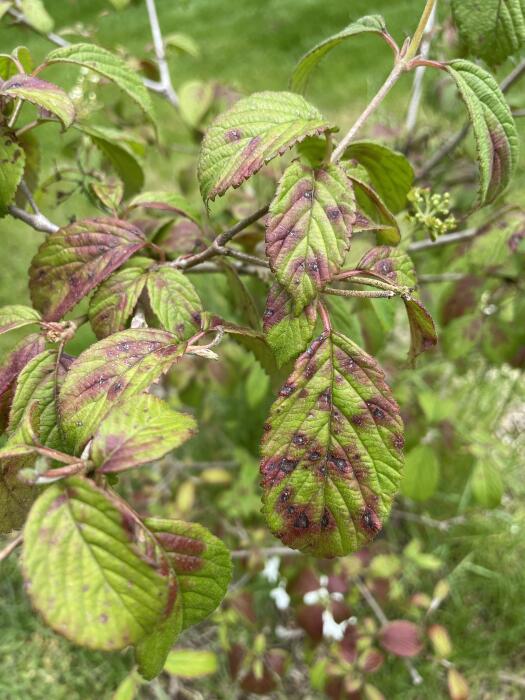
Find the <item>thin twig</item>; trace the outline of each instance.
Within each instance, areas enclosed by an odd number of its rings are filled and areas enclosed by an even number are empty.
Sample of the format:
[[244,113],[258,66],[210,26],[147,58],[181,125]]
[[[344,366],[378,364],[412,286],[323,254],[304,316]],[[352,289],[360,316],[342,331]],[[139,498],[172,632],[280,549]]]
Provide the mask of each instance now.
[[288,548],[284,546],[275,546],[269,547],[233,550],[231,553],[232,559],[247,559],[254,555],[257,555],[262,557],[279,556],[300,556],[304,554],[301,551]]
[[379,290],[375,291],[369,290],[350,290],[327,287],[323,290],[323,293],[336,296],[358,298],[392,298],[397,295],[395,291],[387,290]]
[[32,214],[14,205],[9,205],[8,210],[9,214],[15,218],[19,219],[38,231],[49,234],[57,231],[60,227],[49,220],[46,216],[41,213],[35,214],[37,213]]
[[6,547],[0,551],[0,562],[6,559],[18,546],[22,544],[23,540],[23,536],[24,535],[20,534],[12,540]]
[[[34,31],[36,33],[42,35],[42,33],[34,26],[30,23],[23,13],[14,8],[11,8],[6,12],[20,23]],[[50,41],[58,46],[63,47],[69,46],[70,42],[67,41],[57,34],[52,32],[49,32],[44,34]]]
[[[165,46],[158,18],[155,0],[146,0],[146,4],[156,57],[161,79],[159,86],[163,93],[173,106],[179,108],[179,100],[176,92],[173,87],[166,56]],[[151,82],[148,87],[152,88]],[[156,91],[156,84],[154,88]]]
[[448,234],[438,237],[435,241],[429,240],[416,241],[408,246],[407,252],[414,253],[433,248],[445,246],[469,240],[477,236],[481,231],[477,228],[470,228],[459,232]]

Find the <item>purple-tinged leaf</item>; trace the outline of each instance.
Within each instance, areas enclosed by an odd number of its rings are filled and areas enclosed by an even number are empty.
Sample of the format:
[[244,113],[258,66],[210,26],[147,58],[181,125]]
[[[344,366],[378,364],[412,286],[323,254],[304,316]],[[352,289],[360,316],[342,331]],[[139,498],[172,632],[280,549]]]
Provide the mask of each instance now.
[[132,401],[115,405],[102,422],[95,434],[91,448],[91,458],[100,473],[119,472],[160,459],[194,435],[196,431],[196,422],[191,416],[174,411],[163,401],[152,395],[145,394],[136,396]]
[[149,191],[140,194],[134,197],[127,206],[128,209],[141,208],[156,210],[165,213],[172,214],[176,214],[194,221],[197,225],[200,220],[200,213],[197,207],[193,206],[183,195],[173,192]]
[[377,192],[369,185],[350,173],[349,177],[354,188],[356,200],[360,210],[355,227],[355,231],[377,231],[377,242],[381,244],[394,245],[400,244],[401,236],[399,226],[395,217],[383,201]]
[[92,345],[79,356],[72,365],[67,375],[59,396],[59,412],[66,443],[76,453],[83,448],[115,403],[129,399],[143,392],[176,362],[180,359],[186,348],[174,335],[165,331],[153,329],[132,329],[117,333]]
[[24,173],[25,159],[25,152],[11,132],[4,128],[0,128],[0,158],[2,166],[0,169],[0,216],[5,215],[8,207],[14,200],[16,192]]
[[205,237],[203,232],[197,224],[190,220],[181,218],[175,222],[161,228],[154,238],[154,242],[166,252],[169,258],[174,258],[183,255],[190,255],[205,249]]
[[386,650],[400,657],[411,657],[415,656],[422,650],[423,646],[421,640],[420,631],[417,625],[407,620],[393,620],[384,625],[380,632],[379,639],[382,647]]
[[12,351],[5,356],[3,361],[0,365],[0,398],[11,389],[19,374],[28,363],[45,348],[45,340],[43,336],[35,333],[25,337],[14,347]]
[[268,343],[274,351],[278,365],[282,366],[302,352],[312,339],[317,321],[317,301],[308,304],[296,317],[293,312],[293,300],[288,291],[276,281],[270,289],[268,296],[264,313],[264,330]]
[[73,103],[66,93],[56,85],[29,75],[21,74],[14,76],[0,86],[0,95],[14,99],[20,99],[29,102],[46,111],[55,114],[66,129],[71,125],[75,117],[75,108]]
[[162,267],[148,274],[147,287],[151,307],[157,317],[164,328],[177,336],[180,340],[184,340],[195,334],[201,325],[202,304],[194,287],[188,277],[178,270],[168,267]]
[[336,332],[322,334],[297,360],[292,374],[283,386],[266,422],[262,445],[261,467],[264,511],[270,529],[287,545],[318,557],[342,556],[356,550],[380,531],[399,486],[403,462],[403,426],[398,407],[377,363],[349,339]]
[[50,321],[59,320],[83,298],[135,253],[146,245],[146,240],[141,230],[127,222],[111,218],[96,218],[83,220],[67,226],[48,236],[33,259],[30,269],[30,288],[33,305]]
[[41,318],[39,312],[29,307],[22,305],[11,305],[9,306],[0,307],[0,334],[30,325],[38,324]]
[[306,137],[335,130],[319,111],[300,96],[287,92],[268,92],[257,93],[240,100],[227,111],[217,117],[208,129],[203,140],[198,167],[198,175],[203,198],[206,202],[224,194],[230,187],[237,187],[261,169],[263,165],[292,147]]
[[353,224],[356,217],[356,206],[351,182],[343,171],[338,166],[328,165],[315,170],[296,161],[287,168],[281,179],[276,195],[271,204],[266,226],[266,251],[272,269],[277,279],[288,291],[294,300],[293,309],[296,315],[317,297],[318,292],[339,271],[349,247]]

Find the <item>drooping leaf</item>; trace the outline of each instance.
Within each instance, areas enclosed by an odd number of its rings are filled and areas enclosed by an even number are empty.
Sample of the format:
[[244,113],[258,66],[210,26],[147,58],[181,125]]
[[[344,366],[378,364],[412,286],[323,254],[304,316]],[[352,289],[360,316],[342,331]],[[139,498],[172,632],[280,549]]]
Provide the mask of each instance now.
[[38,323],[41,318],[39,312],[27,306],[21,305],[11,305],[9,306],[0,307],[0,334],[19,328]]
[[478,198],[480,207],[495,200],[508,186],[517,164],[519,155],[519,141],[516,126],[510,109],[494,77],[484,69],[477,65],[468,61],[457,59],[446,64],[445,68],[454,80],[467,109],[475,137],[480,178]]
[[403,427],[398,408],[385,381],[383,372],[374,360],[347,338],[336,332],[324,332],[297,360],[293,371],[271,409],[263,437],[261,466],[264,512],[270,529],[287,545],[319,557],[342,556],[356,550],[380,531],[400,482],[403,462]]
[[163,401],[152,395],[146,394],[136,396],[128,403],[118,404],[109,412],[94,435],[91,451],[91,458],[99,472],[120,472],[150,462],[156,461],[189,439],[196,431],[196,422],[191,416],[174,411]]
[[195,80],[185,83],[180,87],[178,92],[180,105],[180,111],[182,119],[192,128],[198,128],[213,102],[215,93],[215,89],[213,84],[209,82],[204,82]]
[[121,649],[142,639],[171,612],[176,595],[176,589],[164,556],[153,537],[109,492],[100,489],[86,479],[74,477],[50,486],[33,505],[24,529],[23,568],[27,588],[33,604],[52,628],[74,642],[90,648],[109,650]]
[[268,342],[275,353],[278,365],[282,366],[302,352],[312,339],[316,324],[317,316],[317,301],[307,305],[296,317],[293,312],[293,300],[288,291],[275,281],[269,292],[264,313],[264,330]]
[[344,30],[326,39],[317,45],[303,56],[295,67],[291,80],[291,89],[297,92],[303,93],[305,89],[310,75],[313,70],[327,53],[347,39],[362,33],[374,33],[382,36],[386,36],[386,27],[383,18],[379,15],[370,15],[363,17],[347,26]]
[[19,74],[14,76],[0,86],[0,95],[16,99],[20,99],[32,103],[38,107],[54,114],[60,119],[66,129],[71,125],[75,117],[75,108],[73,103],[64,91],[56,85],[32,76],[23,74]]
[[19,6],[28,23],[40,32],[46,34],[52,31],[54,26],[54,21],[47,11],[42,0],[20,0]]
[[477,0],[452,0],[452,8],[455,22],[459,30],[461,38],[466,45],[470,53],[485,60],[492,65],[502,63],[505,59],[519,51],[525,44],[525,5],[522,0],[485,0],[481,3]]
[[198,168],[198,175],[203,199],[207,201],[223,194],[231,187],[237,187],[254,174],[264,165],[308,136],[334,130],[318,110],[299,96],[289,92],[260,92],[240,100],[227,111],[217,117],[206,132],[202,145]]
[[201,314],[203,310],[198,294],[187,276],[178,270],[168,267],[162,267],[148,274],[147,287],[151,307],[164,328],[174,334],[181,340],[185,340],[195,333],[200,326]]
[[348,174],[354,188],[355,196],[359,210],[354,228],[355,231],[377,231],[377,244],[388,245],[398,245],[401,239],[401,235],[399,225],[394,215],[388,208],[376,191],[366,183],[354,176],[350,174]]
[[352,185],[343,171],[338,166],[330,165],[314,170],[297,162],[289,166],[282,177],[276,194],[270,206],[266,227],[266,252],[272,269],[277,279],[287,290],[294,300],[294,313],[298,313],[315,299],[319,290],[339,271],[349,247],[356,209]]
[[96,336],[100,339],[125,329],[128,321],[134,311],[147,280],[147,270],[154,263],[150,258],[134,257],[119,270],[114,273],[99,286],[90,300],[89,311],[89,319]]
[[278,367],[276,363],[275,356],[263,333],[257,330],[231,323],[215,316],[210,319],[203,315],[203,329],[216,329],[221,328],[233,339],[252,353],[266,372],[273,377],[278,371]]
[[[401,490],[404,495],[416,501],[423,501],[427,500],[433,496],[438,486],[440,475],[440,466],[434,450],[428,445],[418,445],[407,454],[403,479],[401,483]],[[434,400],[438,400],[436,396]]]
[[44,316],[47,320],[59,320],[92,290],[102,282],[131,256],[145,245],[146,241],[141,230],[129,223],[117,219],[107,218],[83,219],[65,227],[48,236],[33,259],[30,270],[30,287],[33,304]]
[[155,210],[172,214],[178,214],[192,220],[198,224],[200,220],[199,210],[187,200],[185,196],[175,192],[149,191],[136,196],[128,203],[128,209],[138,208],[138,207]]
[[175,649],[169,653],[164,667],[164,671],[173,676],[184,678],[199,678],[213,674],[218,671],[218,660],[216,654],[211,651],[205,651],[190,649]]
[[4,359],[0,364],[0,397],[2,397],[10,391],[19,374],[28,363],[45,348],[45,340],[42,335],[34,333],[27,336],[17,343],[13,349],[5,355]]
[[392,213],[397,214],[405,208],[407,203],[407,196],[413,184],[414,178],[414,172],[410,163],[404,155],[381,144],[371,141],[357,141],[350,144],[344,153],[344,158],[352,159],[358,161],[367,171],[374,189],[379,195],[386,206]]
[[63,429],[68,446],[75,451],[80,450],[92,436],[100,423],[115,403],[140,394],[174,364],[183,354],[185,348],[172,333],[154,329],[133,329],[117,333],[92,345],[77,358],[70,368],[59,396],[59,408]]
[[70,63],[88,68],[111,80],[137,104],[152,123],[156,126],[156,118],[151,99],[137,72],[127,65],[123,59],[99,46],[86,43],[79,43],[65,47],[57,48],[49,53],[46,60],[46,64],[63,63]]
[[0,216],[6,215],[7,207],[13,202],[16,192],[24,173],[25,155],[24,151],[16,140],[13,134],[5,128],[0,128],[0,158],[1,162],[0,175]]

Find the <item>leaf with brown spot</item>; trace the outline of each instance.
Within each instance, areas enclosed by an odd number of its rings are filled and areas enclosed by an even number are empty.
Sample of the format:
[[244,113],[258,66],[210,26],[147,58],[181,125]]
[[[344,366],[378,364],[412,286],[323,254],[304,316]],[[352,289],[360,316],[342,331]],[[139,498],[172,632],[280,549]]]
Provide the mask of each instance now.
[[30,269],[30,288],[33,304],[44,316],[46,320],[59,320],[92,290],[107,278],[131,256],[146,245],[146,240],[141,230],[129,223],[111,218],[96,218],[83,220],[67,226],[48,236],[33,259]]
[[261,447],[262,461],[263,510],[270,528],[286,545],[320,557],[342,556],[356,550],[379,532],[389,511],[401,479],[403,456],[399,447],[403,426],[398,407],[377,363],[349,339],[336,332],[322,334],[297,360],[293,371],[271,409]]
[[75,108],[73,103],[66,93],[56,85],[30,75],[18,74],[6,81],[0,88],[0,96],[23,100],[31,103],[39,108],[56,115],[66,129],[71,125],[75,118]]
[[200,326],[201,316],[203,309],[200,299],[192,283],[185,274],[171,267],[162,267],[148,274],[147,287],[151,307],[164,328],[177,336],[180,340],[184,340],[196,333]]
[[352,184],[342,169],[335,165],[328,165],[315,170],[296,161],[290,165],[282,176],[277,192],[270,206],[266,227],[266,251],[272,270],[280,284],[284,286],[294,300],[293,308],[296,315],[315,299],[319,291],[340,269],[350,245],[353,224],[356,217],[356,207]]

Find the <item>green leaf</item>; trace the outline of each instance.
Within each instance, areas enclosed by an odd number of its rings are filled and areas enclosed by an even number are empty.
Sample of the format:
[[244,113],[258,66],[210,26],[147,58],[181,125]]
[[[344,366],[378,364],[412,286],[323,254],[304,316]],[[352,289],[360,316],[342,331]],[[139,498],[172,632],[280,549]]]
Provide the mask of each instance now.
[[379,15],[370,15],[363,17],[347,26],[344,30],[324,40],[309,51],[300,59],[293,72],[290,85],[292,90],[300,93],[304,92],[310,75],[312,71],[326,54],[334,48],[349,38],[364,33],[374,33],[384,37],[386,34],[386,29],[384,19]]
[[191,679],[198,678],[214,674],[218,671],[218,662],[216,654],[210,651],[202,651],[190,649],[175,649],[169,653],[163,670],[173,676]]
[[287,545],[318,557],[342,556],[356,550],[380,531],[400,482],[403,463],[403,426],[396,403],[377,363],[349,339],[336,332],[324,332],[297,360],[292,374],[282,388],[267,421],[261,449],[262,455],[261,469],[263,491],[263,509],[270,529]]
[[195,58],[199,57],[201,52],[198,45],[193,38],[188,35],[179,33],[173,33],[166,36],[164,42],[166,47],[172,47]]
[[100,423],[115,403],[129,399],[144,391],[176,362],[185,351],[185,346],[171,333],[154,329],[132,329],[117,333],[92,345],[77,358],[70,368],[59,396],[59,408],[66,442],[73,451],[79,451],[91,437]]
[[168,267],[162,267],[148,274],[147,286],[151,308],[165,329],[176,335],[180,340],[184,340],[195,334],[200,327],[201,314],[203,310],[198,294],[189,279],[181,271]]
[[165,402],[152,395],[137,395],[131,402],[116,405],[108,414],[94,435],[91,451],[91,458],[100,473],[119,472],[160,459],[190,438],[196,431],[196,422],[191,416],[173,411]]
[[492,509],[500,505],[504,490],[502,479],[498,469],[488,462],[481,460],[475,466],[470,481],[471,489],[475,499],[479,505],[485,508]]
[[227,111],[217,117],[208,129],[202,144],[198,167],[198,175],[203,199],[207,201],[223,194],[231,187],[237,187],[261,169],[263,165],[292,147],[306,137],[334,130],[320,112],[301,97],[287,92],[260,92],[240,100]]
[[405,470],[401,484],[401,490],[404,495],[416,501],[425,501],[432,497],[436,491],[440,477],[440,465],[434,450],[430,446],[424,445],[420,445],[411,450],[406,456]]
[[475,137],[480,177],[478,199],[480,207],[495,200],[507,187],[515,170],[519,156],[519,141],[516,126],[509,107],[494,77],[480,66],[465,60],[454,60],[444,66],[447,71],[455,81],[459,92],[467,108]]
[[135,196],[129,203],[127,208],[131,210],[138,207],[156,210],[170,214],[178,214],[199,223],[201,219],[199,209],[190,203],[183,195],[174,192],[148,191]]
[[178,93],[180,105],[180,114],[184,121],[192,128],[198,128],[213,103],[215,93],[215,89],[213,83],[198,81],[190,81],[180,86]]
[[85,219],[67,226],[48,236],[33,259],[30,268],[30,288],[33,304],[44,316],[46,320],[59,320],[92,290],[107,278],[116,269],[147,243],[141,230],[129,223],[108,217],[104,218]]
[[32,464],[31,457],[22,456],[11,458],[0,458],[0,534],[7,534],[13,530],[19,529],[23,526],[30,508],[37,494],[36,488],[19,480],[18,476],[21,469]]
[[[391,245],[398,245],[401,240],[401,235],[399,225],[394,215],[388,208],[376,191],[366,183],[349,173],[349,178],[352,183],[358,207],[359,211],[355,225],[355,231],[377,231],[377,242],[380,244]],[[368,216],[363,216],[363,212]]]
[[133,257],[119,270],[114,273],[97,288],[90,301],[89,308],[89,319],[96,336],[100,339],[125,329],[130,318],[138,302],[147,280],[147,270],[154,262],[149,258]]
[[3,17],[12,6],[12,0],[0,0],[0,21]]
[[367,171],[373,188],[377,192],[388,209],[395,214],[406,208],[407,202],[407,196],[414,182],[414,172],[412,166],[404,155],[381,144],[371,141],[361,141],[351,143],[344,153],[344,158],[358,161]]
[[29,75],[19,74],[12,77],[1,86],[0,91],[0,95],[14,99],[20,99],[32,103],[38,107],[54,114],[60,119],[66,129],[73,123],[75,116],[75,108],[73,103],[64,91],[54,84]]
[[220,260],[218,264],[225,274],[228,287],[228,292],[232,302],[232,307],[237,313],[240,318],[252,328],[259,330],[261,325],[260,320],[260,314],[252,294],[233,265],[227,260]]
[[47,11],[42,0],[20,0],[19,7],[29,24],[41,33],[46,34],[52,31],[54,27],[54,21]]
[[137,104],[152,123],[156,126],[156,118],[150,96],[136,71],[127,65],[121,58],[99,46],[85,43],[79,43],[53,50],[47,55],[46,64],[63,63],[70,63],[88,68],[111,80]]
[[142,685],[143,681],[135,669],[123,679],[112,696],[110,700],[135,700],[140,687]]
[[12,305],[8,306],[0,307],[0,334],[19,328],[34,324],[39,322],[41,318],[39,312],[29,307],[22,305]]
[[461,38],[466,45],[470,53],[477,57],[482,58],[492,65],[501,63],[510,56],[517,53],[525,44],[525,5],[523,0],[484,0],[480,4],[479,0],[452,0],[452,8],[455,22],[459,30]]
[[0,159],[1,163],[0,174],[0,216],[5,215],[8,207],[13,201],[19,184],[23,176],[25,161],[25,155],[24,151],[15,139],[13,134],[6,129],[0,127]]
[[356,207],[352,186],[346,175],[338,166],[328,165],[316,171],[296,161],[290,165],[282,176],[277,192],[270,206],[266,227],[266,251],[271,267],[277,279],[287,290],[294,300],[294,312],[297,314],[315,299],[319,290],[339,271],[349,248],[352,229],[356,216]]
[[317,319],[317,300],[305,307],[296,317],[293,312],[293,300],[288,291],[277,282],[271,286],[268,296],[264,313],[264,330],[268,343],[274,351],[278,365],[282,366],[295,357],[304,350],[313,337]]
[[93,649],[116,650],[137,643],[149,633],[169,614],[176,595],[175,583],[167,570],[165,558],[155,540],[136,518],[110,492],[102,490],[86,479],[75,477],[56,484],[45,490],[32,507],[24,530],[23,569],[26,586],[33,604],[52,628],[76,643]]

